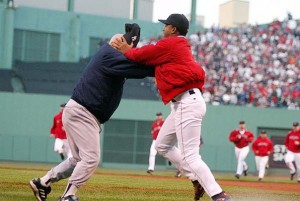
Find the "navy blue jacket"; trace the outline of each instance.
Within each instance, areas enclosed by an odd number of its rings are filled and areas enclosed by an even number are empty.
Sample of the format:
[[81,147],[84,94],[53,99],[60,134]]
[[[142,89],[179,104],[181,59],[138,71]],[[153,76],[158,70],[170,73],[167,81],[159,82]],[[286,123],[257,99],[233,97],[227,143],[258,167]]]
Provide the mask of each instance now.
[[105,123],[112,115],[119,105],[121,100],[125,78],[143,78],[147,76],[154,76],[154,67],[144,66],[133,62],[129,60],[121,53],[106,43],[98,51],[91,59],[84,71],[72,94],[71,98],[81,105],[83,106],[95,116],[101,124]]

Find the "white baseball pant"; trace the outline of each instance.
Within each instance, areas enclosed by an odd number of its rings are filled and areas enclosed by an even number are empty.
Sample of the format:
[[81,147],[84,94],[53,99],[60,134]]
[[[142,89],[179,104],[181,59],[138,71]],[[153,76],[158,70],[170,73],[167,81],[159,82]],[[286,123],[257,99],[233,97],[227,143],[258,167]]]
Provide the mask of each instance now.
[[265,169],[268,162],[269,156],[255,156],[256,166],[256,167],[258,171],[258,177],[262,179],[263,178],[264,178],[265,173]]
[[236,174],[240,175],[244,172],[243,171],[248,169],[247,162],[246,164],[245,160],[249,152],[249,146],[248,146],[241,148],[235,147],[235,153],[237,161],[237,169]]
[[68,158],[72,157],[71,150],[69,149],[69,145],[67,139],[63,139],[57,138],[56,137],[54,147],[54,151],[60,154],[64,154],[63,155],[68,157]]
[[153,170],[154,172],[155,164],[155,160],[157,153],[156,149],[155,148],[156,140],[153,140],[150,148],[149,161],[149,165],[148,170]]
[[[297,173],[297,177],[299,182],[300,180],[300,153],[295,153],[291,151],[287,150],[287,152],[284,157],[285,162],[290,171],[291,174],[295,173],[296,171]],[[296,168],[295,166],[294,166],[293,161],[295,161]]]
[[92,175],[96,169],[99,163],[100,159],[100,125],[97,119],[87,109],[71,99],[65,107],[63,114],[63,122],[70,148],[71,152],[73,156],[62,162],[58,165],[50,170],[47,174],[51,179],[52,182],[69,177],[69,183],[77,187],[78,188],[84,184]]
[[[181,94],[175,98],[176,102],[171,102],[171,112],[164,123],[156,140],[156,148],[158,152],[168,160],[175,164],[177,168],[182,171],[192,180],[198,180],[210,197],[223,191],[216,181],[209,168],[199,154],[199,144],[201,133],[201,124],[206,112],[206,104],[199,89],[193,89],[195,93],[191,95],[188,91]],[[178,140],[178,148],[175,146]]]

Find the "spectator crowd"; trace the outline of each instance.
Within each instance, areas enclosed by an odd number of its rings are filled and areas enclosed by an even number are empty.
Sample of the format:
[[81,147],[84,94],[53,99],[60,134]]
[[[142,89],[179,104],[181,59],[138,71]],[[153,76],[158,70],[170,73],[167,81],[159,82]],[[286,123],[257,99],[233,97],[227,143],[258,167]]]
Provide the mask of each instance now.
[[[213,27],[207,30],[201,32],[193,33],[188,36],[195,59],[205,68],[206,74],[206,83],[203,91],[203,95],[207,103],[214,105],[240,105],[252,107],[272,107],[285,108],[293,110],[299,110],[300,102],[300,23],[293,19],[289,14],[287,19],[283,21],[274,20],[272,23],[265,25],[251,25],[245,24],[241,25],[237,28],[225,28]],[[147,43],[155,43],[157,39],[152,37]],[[142,40],[142,44],[147,42]]]

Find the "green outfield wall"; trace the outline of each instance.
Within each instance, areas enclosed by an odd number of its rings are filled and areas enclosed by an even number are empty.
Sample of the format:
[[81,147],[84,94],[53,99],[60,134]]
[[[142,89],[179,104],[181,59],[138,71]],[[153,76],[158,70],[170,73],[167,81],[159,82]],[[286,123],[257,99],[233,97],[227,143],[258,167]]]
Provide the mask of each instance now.
[[[15,161],[41,162],[46,163],[56,163],[60,161],[59,156],[53,151],[54,139],[50,138],[49,130],[51,128],[54,115],[59,112],[59,105],[63,102],[68,102],[69,96],[38,95],[34,94],[12,93],[8,93],[0,92],[0,145],[1,149],[0,156],[0,160]],[[207,108],[207,113],[202,126],[202,135],[204,140],[204,144],[200,151],[203,158],[212,170],[217,171],[235,171],[236,163],[233,144],[228,141],[228,136],[231,130],[237,127],[239,120],[245,120],[249,130],[256,134],[262,129],[266,129],[270,136],[284,136],[291,127],[293,121],[300,120],[299,115],[299,111],[292,111],[284,109],[275,109],[253,108],[237,106],[213,106],[209,105]],[[101,165],[105,167],[132,168],[147,168],[148,162],[149,149],[152,141],[150,135],[151,124],[155,117],[156,112],[161,111],[165,118],[170,111],[169,105],[165,106],[159,101],[148,101],[123,99],[120,106],[110,120],[104,125],[102,125],[101,142]],[[163,169],[170,168],[162,157],[157,156],[157,169]],[[255,171],[254,157],[251,151],[247,160],[251,171]]]

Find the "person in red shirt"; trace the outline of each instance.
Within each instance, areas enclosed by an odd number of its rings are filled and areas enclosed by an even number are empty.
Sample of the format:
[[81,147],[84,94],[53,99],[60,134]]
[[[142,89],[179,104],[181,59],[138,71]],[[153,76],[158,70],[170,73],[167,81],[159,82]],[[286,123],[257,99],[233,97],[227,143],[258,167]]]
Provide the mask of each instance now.
[[[290,171],[290,178],[292,181],[294,177],[297,172],[297,178],[299,183],[300,181],[300,130],[299,123],[294,121],[292,130],[288,132],[287,137],[286,135],[285,141],[284,143],[287,149],[287,153],[285,155],[285,162]],[[294,166],[293,161],[295,162],[296,167]]]
[[272,141],[268,138],[267,133],[265,130],[262,130],[260,134],[257,139],[253,142],[252,147],[255,157],[256,167],[259,173],[258,174],[258,180],[260,181],[264,178],[265,172],[266,167],[269,159],[269,155],[273,152],[273,145]]
[[[225,194],[215,179],[211,171],[199,154],[199,144],[201,133],[201,125],[206,112],[206,104],[202,95],[202,90],[205,79],[205,71],[194,59],[189,42],[185,37],[189,28],[189,22],[185,16],[181,14],[172,14],[165,20],[158,20],[164,24],[163,33],[163,38],[155,44],[146,45],[139,48],[134,48],[130,49],[130,45],[126,44],[125,39],[114,42],[113,46],[120,51],[129,59],[138,63],[153,66],[155,66],[155,76],[157,83],[157,87],[164,103],[165,104],[171,103],[171,112],[164,123],[157,138],[155,147],[159,154],[175,165],[177,169],[181,170],[194,182],[195,194],[195,200],[199,200],[200,196],[196,196],[197,188],[203,190],[203,188],[213,200],[220,200],[227,201],[231,198]],[[178,141],[178,148],[175,146]]]
[[243,172],[245,177],[246,175],[247,177],[248,167],[248,166],[245,160],[249,152],[249,143],[251,143],[252,142],[254,137],[253,133],[247,130],[245,121],[240,121],[239,124],[239,128],[232,131],[229,136],[229,140],[234,143],[235,147],[235,153],[237,160],[237,168],[235,176],[238,180]]
[[152,139],[152,143],[150,148],[149,161],[149,166],[147,172],[147,173],[152,175],[154,171],[155,163],[155,159],[157,152],[155,148],[156,139],[162,126],[164,122],[164,120],[161,112],[158,112],[156,115],[156,120],[153,122],[151,132]]
[[53,120],[53,124],[50,130],[50,136],[54,138],[55,138],[54,149],[54,151],[58,153],[60,156],[62,161],[63,160],[64,160],[66,156],[69,157],[71,157],[71,152],[69,148],[69,144],[68,144],[66,132],[63,126],[62,119],[62,115],[66,104],[64,103],[60,105],[60,112],[54,116]]

